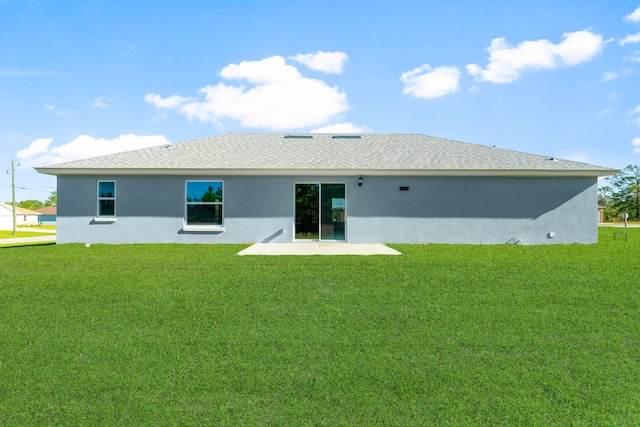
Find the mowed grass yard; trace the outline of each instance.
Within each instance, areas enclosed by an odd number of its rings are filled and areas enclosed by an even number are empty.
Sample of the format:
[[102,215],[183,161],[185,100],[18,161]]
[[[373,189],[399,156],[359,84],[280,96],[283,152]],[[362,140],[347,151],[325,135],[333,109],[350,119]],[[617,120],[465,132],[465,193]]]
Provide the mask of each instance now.
[[[640,229],[601,229],[599,245],[501,246],[449,245],[394,245],[403,256],[238,257],[239,245],[67,245],[0,249],[0,425],[310,425],[414,426],[435,425],[640,425]],[[626,231],[629,240],[614,239],[612,233]]]

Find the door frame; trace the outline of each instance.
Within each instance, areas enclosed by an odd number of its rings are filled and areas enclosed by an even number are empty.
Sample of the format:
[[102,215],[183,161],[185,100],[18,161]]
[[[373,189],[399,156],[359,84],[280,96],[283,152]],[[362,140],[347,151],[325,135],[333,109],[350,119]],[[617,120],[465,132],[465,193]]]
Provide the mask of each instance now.
[[[292,227],[292,242],[347,242],[347,227],[346,225],[348,216],[347,187],[347,183],[343,181],[329,181],[307,180],[305,181],[295,181],[293,184],[293,204]],[[305,185],[304,184],[317,185],[319,186],[318,197],[318,212],[319,220],[318,239],[296,239],[296,185]],[[344,239],[322,239],[322,186],[326,184],[331,185],[344,185]]]

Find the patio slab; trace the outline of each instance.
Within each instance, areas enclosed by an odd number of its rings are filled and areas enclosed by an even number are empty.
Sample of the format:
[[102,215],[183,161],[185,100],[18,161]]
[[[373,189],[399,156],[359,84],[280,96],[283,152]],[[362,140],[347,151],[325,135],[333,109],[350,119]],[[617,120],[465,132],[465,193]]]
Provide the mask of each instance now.
[[50,236],[38,236],[28,237],[8,238],[0,239],[0,245],[8,245],[26,243],[50,242],[56,242],[56,235],[52,235]]
[[401,253],[393,249],[382,244],[361,244],[339,243],[308,243],[257,243],[239,252],[238,255],[242,256],[249,255],[349,255],[401,255]]

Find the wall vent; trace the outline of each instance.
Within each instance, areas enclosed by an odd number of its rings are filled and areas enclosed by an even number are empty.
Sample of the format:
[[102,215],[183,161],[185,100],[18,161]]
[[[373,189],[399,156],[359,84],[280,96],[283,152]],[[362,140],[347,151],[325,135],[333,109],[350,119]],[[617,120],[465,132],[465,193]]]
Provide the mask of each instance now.
[[399,191],[409,191],[409,186],[400,186],[399,189]]

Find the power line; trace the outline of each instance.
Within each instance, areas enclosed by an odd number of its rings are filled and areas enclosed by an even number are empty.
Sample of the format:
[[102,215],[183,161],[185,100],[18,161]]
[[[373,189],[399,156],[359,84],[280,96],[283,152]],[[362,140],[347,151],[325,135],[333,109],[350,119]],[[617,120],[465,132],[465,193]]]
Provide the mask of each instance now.
[[[31,186],[25,187],[17,185],[14,188],[19,189],[32,191],[45,192],[49,192],[49,190],[55,191],[56,187],[35,186]],[[0,185],[0,188],[12,188],[12,186],[10,186]],[[38,190],[38,188],[45,189],[47,189],[47,191],[43,190]]]

